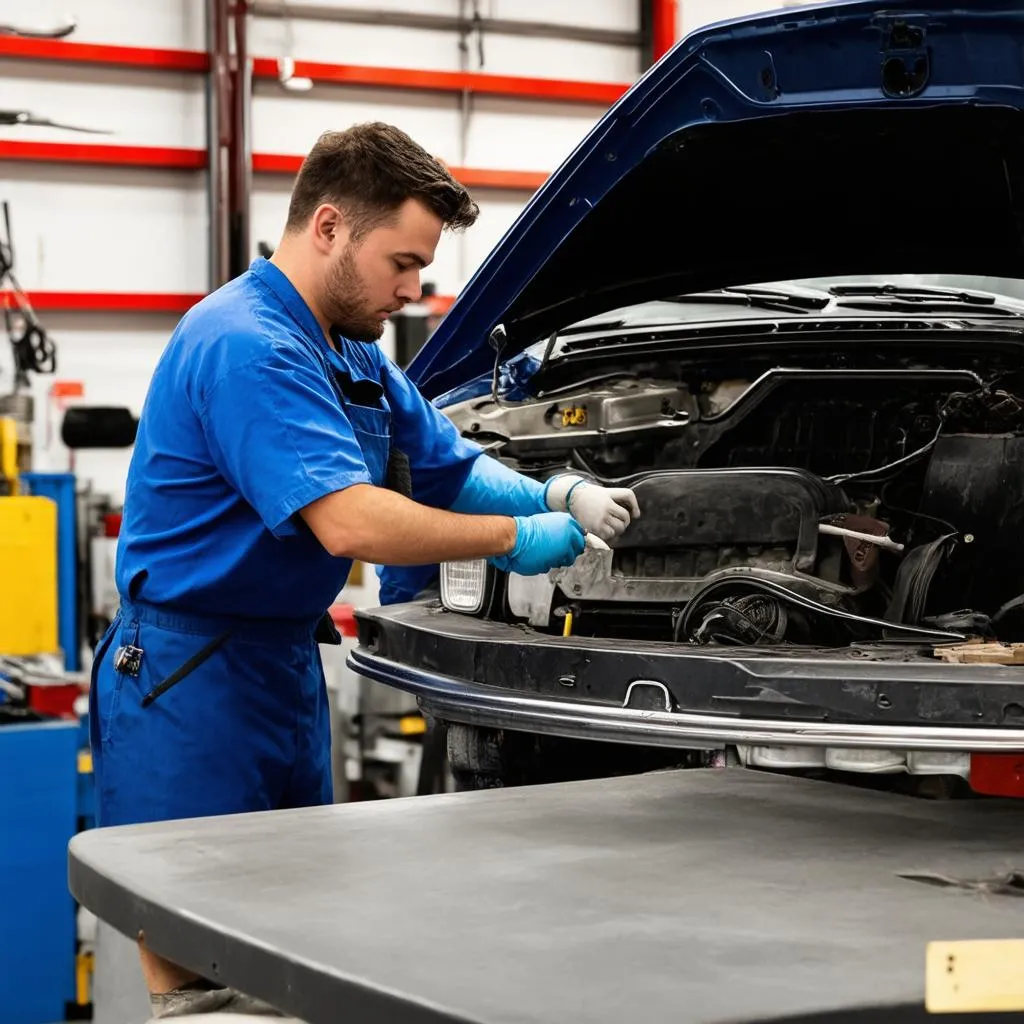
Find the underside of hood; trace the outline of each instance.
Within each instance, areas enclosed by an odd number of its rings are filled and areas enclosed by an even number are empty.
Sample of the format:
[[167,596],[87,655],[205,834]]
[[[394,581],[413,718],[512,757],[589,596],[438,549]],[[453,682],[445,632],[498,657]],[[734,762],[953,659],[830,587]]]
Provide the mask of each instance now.
[[615,105],[539,192],[479,270],[409,370],[429,398],[490,370],[495,354],[487,339],[497,323],[506,329],[505,358],[570,323],[628,303],[718,287],[827,275],[929,273],[1024,277],[1024,10],[1009,0],[971,11],[935,3],[849,3],[775,14],[710,28],[683,40]]
[[812,112],[690,129],[664,143],[619,184],[540,269],[504,314],[503,321],[512,341],[532,341],[560,327],[615,306],[729,285],[844,274],[959,273],[1014,278],[1024,272],[1024,247],[1017,203],[1024,192],[1024,118],[1019,111],[951,107],[909,112],[899,110]]

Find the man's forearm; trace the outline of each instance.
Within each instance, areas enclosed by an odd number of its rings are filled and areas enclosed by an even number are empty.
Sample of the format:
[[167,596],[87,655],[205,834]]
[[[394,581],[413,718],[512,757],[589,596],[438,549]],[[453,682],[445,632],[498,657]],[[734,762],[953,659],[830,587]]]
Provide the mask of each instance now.
[[509,553],[516,543],[516,526],[513,518],[491,515],[467,515],[436,509],[416,503],[395,492],[365,484],[356,484],[342,491],[332,493],[302,509],[300,513],[326,550],[338,557],[346,557],[373,564],[416,565],[463,559],[489,557]]

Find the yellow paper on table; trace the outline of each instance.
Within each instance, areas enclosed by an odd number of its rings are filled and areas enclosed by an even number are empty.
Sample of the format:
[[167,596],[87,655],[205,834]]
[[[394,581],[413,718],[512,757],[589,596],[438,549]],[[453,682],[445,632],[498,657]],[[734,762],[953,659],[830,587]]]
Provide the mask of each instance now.
[[32,496],[0,497],[0,654],[19,656],[54,653],[58,647],[57,504],[48,498]]
[[926,956],[926,1008],[929,1013],[975,1013],[1024,1011],[1024,939],[984,940],[940,941],[929,943]]

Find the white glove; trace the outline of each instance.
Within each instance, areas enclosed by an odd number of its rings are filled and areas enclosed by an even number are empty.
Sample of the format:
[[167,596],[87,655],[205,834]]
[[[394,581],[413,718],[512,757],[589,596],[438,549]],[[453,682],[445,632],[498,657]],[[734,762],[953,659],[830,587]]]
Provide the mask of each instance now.
[[603,541],[610,541],[622,534],[634,518],[639,518],[640,513],[635,495],[629,488],[605,488],[574,474],[554,477],[547,485],[546,500],[551,511],[569,512],[589,534],[593,534]]

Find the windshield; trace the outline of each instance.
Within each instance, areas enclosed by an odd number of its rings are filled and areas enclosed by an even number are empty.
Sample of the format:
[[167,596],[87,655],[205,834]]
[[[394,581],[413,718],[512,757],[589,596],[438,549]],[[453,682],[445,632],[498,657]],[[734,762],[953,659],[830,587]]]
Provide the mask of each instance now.
[[904,317],[910,314],[923,317],[954,318],[1024,318],[1024,280],[966,275],[899,274],[891,275],[861,275],[752,283],[711,292],[674,296],[613,309],[566,326],[554,337],[536,343],[527,350],[536,360],[559,356],[562,339],[614,329],[645,328],[674,325],[695,325],[721,321],[754,320],[838,316]]
[[892,275],[867,275],[827,278],[813,278],[789,283],[813,288],[828,288],[833,285],[878,285],[891,284],[900,288],[913,288],[918,287],[973,291],[987,293],[1003,299],[1014,300],[1024,304],[1024,280],[966,275],[952,275],[930,274],[924,275],[896,274]]

